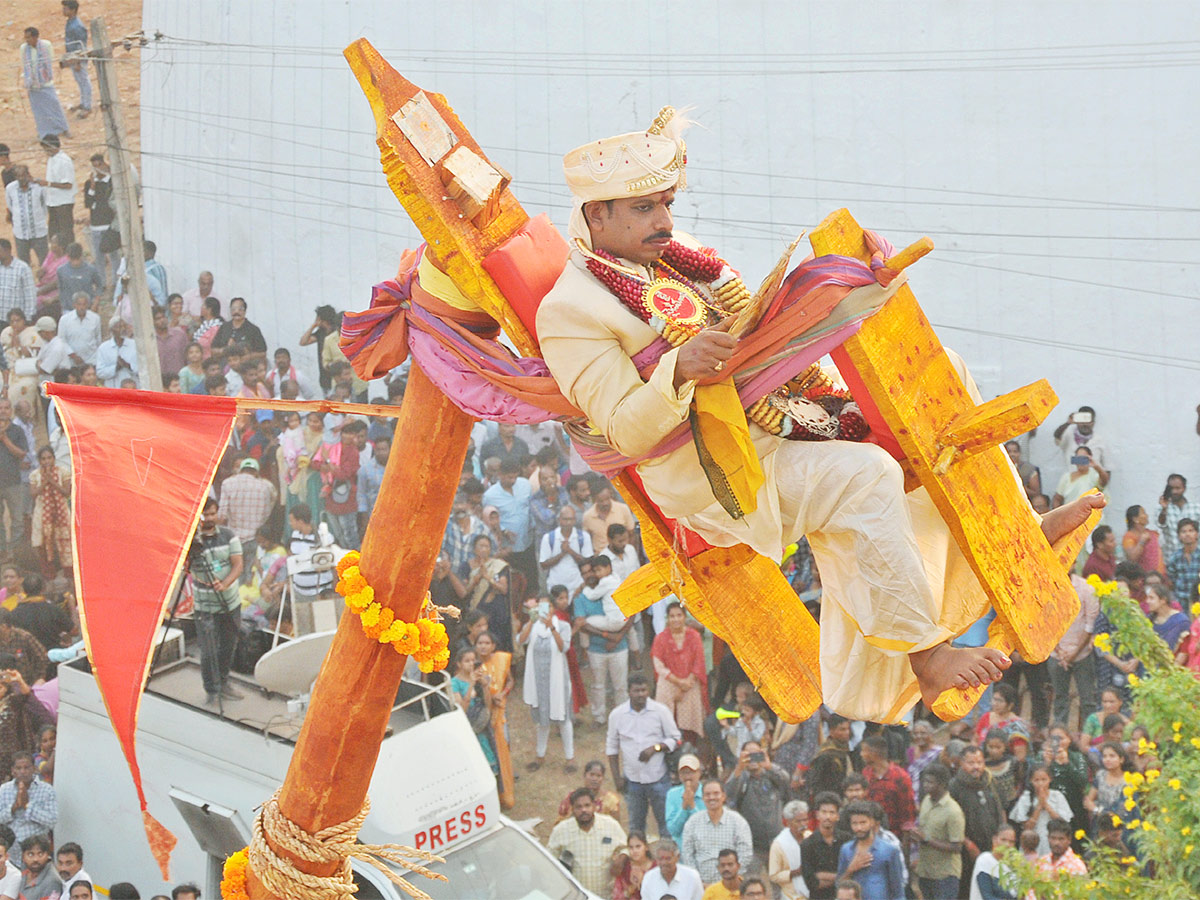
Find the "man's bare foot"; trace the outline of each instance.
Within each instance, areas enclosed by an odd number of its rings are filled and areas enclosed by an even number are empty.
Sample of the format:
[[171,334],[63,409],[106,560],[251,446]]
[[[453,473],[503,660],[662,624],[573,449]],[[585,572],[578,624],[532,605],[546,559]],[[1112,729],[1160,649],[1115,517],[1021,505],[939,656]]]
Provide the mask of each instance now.
[[1052,546],[1085,522],[1093,509],[1103,509],[1108,501],[1102,493],[1092,493],[1050,511],[1043,516],[1041,526],[1045,535]]
[[931,709],[935,700],[943,691],[953,688],[963,689],[988,685],[1001,680],[1004,670],[1011,666],[1011,659],[1005,654],[989,647],[963,648],[952,647],[949,643],[941,643],[927,650],[909,654],[910,664],[917,678],[925,705]]

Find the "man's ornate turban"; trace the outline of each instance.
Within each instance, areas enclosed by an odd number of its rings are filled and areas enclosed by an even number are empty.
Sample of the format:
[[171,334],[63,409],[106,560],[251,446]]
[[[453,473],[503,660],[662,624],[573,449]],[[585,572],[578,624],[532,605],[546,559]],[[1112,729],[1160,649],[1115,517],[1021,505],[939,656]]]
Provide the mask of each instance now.
[[568,231],[572,238],[580,238],[590,247],[590,234],[581,207],[588,202],[650,195],[673,188],[686,188],[686,146],[681,133],[692,123],[669,106],[662,109],[649,129],[643,132],[634,132],[594,141],[572,150],[564,156],[564,175],[575,200]]

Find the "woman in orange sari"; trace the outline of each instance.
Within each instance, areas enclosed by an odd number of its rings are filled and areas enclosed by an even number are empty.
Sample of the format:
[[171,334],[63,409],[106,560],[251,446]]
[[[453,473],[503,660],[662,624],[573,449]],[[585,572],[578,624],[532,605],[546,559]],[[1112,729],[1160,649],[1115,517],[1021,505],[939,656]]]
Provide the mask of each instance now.
[[656,699],[671,710],[680,730],[703,734],[703,718],[707,713],[707,681],[704,648],[699,632],[686,624],[686,615],[678,601],[670,603],[667,609],[667,627],[655,637],[651,651],[657,679]]
[[499,794],[503,809],[511,809],[515,802],[513,771],[507,733],[506,700],[514,685],[511,669],[512,654],[496,650],[496,641],[490,632],[483,632],[476,639],[474,647],[477,663],[486,677],[488,690],[492,699],[491,736],[500,770],[499,781]]

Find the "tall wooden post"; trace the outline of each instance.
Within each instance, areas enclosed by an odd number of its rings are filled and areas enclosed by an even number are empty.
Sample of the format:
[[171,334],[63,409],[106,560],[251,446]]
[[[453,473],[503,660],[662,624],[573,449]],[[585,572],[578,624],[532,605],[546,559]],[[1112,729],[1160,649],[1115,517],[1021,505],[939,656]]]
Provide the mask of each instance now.
[[[379,497],[364,538],[361,567],[379,602],[392,609],[398,619],[413,621],[421,606],[449,515],[468,446],[472,419],[459,409],[413,364]],[[358,617],[347,612],[342,618],[332,645],[313,690],[311,703],[279,798],[282,813],[312,834],[356,815],[367,792],[407,658],[364,635]],[[327,877],[337,869],[333,866],[320,867],[298,859],[277,846],[271,849],[308,873]],[[274,897],[249,870],[248,893],[255,900]]]
[[91,21],[93,49],[91,54],[95,62],[100,95],[100,107],[104,119],[113,188],[113,201],[117,207],[121,236],[129,281],[127,292],[132,299],[135,338],[139,370],[139,387],[160,392],[164,388],[153,323],[151,296],[146,282],[142,224],[139,214],[135,188],[132,182],[127,137],[111,46],[103,16]]
[[[363,545],[361,568],[380,602],[393,610],[396,617],[412,622],[424,597],[459,480],[473,420],[459,409],[413,364],[387,468]],[[405,661],[392,647],[367,640],[355,615],[344,615],[313,692],[309,711],[280,795],[280,812],[311,834],[355,816],[366,796]],[[534,347],[532,340],[481,265],[482,259],[528,219],[503,181],[488,208],[470,220],[447,192],[440,175],[403,136],[392,115],[421,90],[397,74],[363,38],[346,49],[346,55],[375,113],[383,168],[391,187],[424,235],[433,259],[479,306],[503,324],[511,339],[526,353]],[[439,95],[428,97],[439,118],[454,132],[458,144],[482,156],[481,149]],[[272,847],[303,871],[322,876],[333,874],[334,867],[312,865]],[[274,898],[250,869],[246,883],[251,900]]]

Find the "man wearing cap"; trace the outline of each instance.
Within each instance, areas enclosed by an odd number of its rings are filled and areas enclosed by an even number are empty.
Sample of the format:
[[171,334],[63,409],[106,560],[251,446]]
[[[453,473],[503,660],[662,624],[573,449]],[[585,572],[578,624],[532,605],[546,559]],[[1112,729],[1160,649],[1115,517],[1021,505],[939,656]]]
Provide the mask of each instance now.
[[39,336],[44,343],[37,353],[36,362],[39,385],[51,380],[59,369],[69,369],[72,365],[70,345],[58,334],[58,325],[51,316],[41,316],[35,324]]
[[[589,143],[566,154],[563,167],[575,201],[570,221],[571,259],[537,312],[537,331],[542,354],[563,393],[586,414],[607,448],[637,462],[638,475],[659,510],[719,546],[746,544],[767,558],[778,559],[784,546],[807,534],[820,569],[828,602],[822,619],[821,674],[825,701],[831,708],[858,719],[897,721],[922,693],[929,702],[945,689],[999,681],[1009,658],[989,648],[952,648],[948,640],[986,612],[987,600],[925,490],[905,495],[900,465],[877,445],[836,441],[787,441],[743,421],[726,366],[735,350],[728,286],[736,274],[713,253],[700,254],[693,238],[675,231],[670,207],[685,182],[686,149],[680,134],[687,123],[666,107],[651,129]],[[699,421],[706,406],[720,422],[702,465],[695,441],[672,439],[689,420]],[[898,279],[854,289],[855,299],[877,308],[900,285]],[[1076,508],[1045,530],[1051,542],[1087,515],[1088,508]],[[968,374],[959,366],[969,391],[981,401]]]
[[252,546],[258,531],[264,524],[277,503],[277,494],[275,486],[270,480],[260,477],[260,466],[256,459],[248,457],[241,461],[237,473],[227,478],[221,483],[218,517],[221,524],[227,525],[242,542],[243,546]]
[[110,339],[99,345],[96,354],[96,375],[106,387],[120,387],[122,382],[128,378],[137,379],[138,367],[137,349],[133,340],[129,335],[131,328],[119,315],[114,315],[110,320]]
[[677,765],[680,783],[669,789],[665,801],[665,809],[668,831],[677,844],[682,844],[683,829],[689,818],[698,811],[697,797],[702,769],[701,762],[697,756],[689,753],[681,756]]

